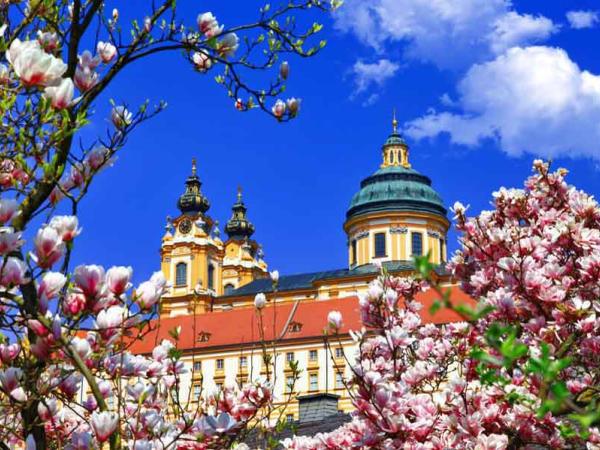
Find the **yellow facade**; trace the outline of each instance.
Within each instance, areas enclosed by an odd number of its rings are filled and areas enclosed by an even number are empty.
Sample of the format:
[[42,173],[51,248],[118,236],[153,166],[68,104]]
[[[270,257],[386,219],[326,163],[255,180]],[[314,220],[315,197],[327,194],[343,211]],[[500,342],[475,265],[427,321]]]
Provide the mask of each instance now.
[[[337,271],[319,272],[306,283],[289,283],[288,289],[264,290],[269,304],[292,305],[358,296],[367,290],[368,284],[377,274],[377,266],[384,263],[397,276],[414,274],[411,262],[414,255],[427,254],[436,265],[447,261],[447,234],[449,223],[441,200],[429,185],[431,180],[410,168],[408,147],[397,131],[395,118],[392,133],[382,148],[382,162],[378,171],[361,183],[361,189],[354,198],[343,225],[348,241],[348,267]],[[165,318],[196,314],[201,315],[252,307],[257,290],[253,286],[270,286],[259,281],[268,277],[267,264],[263,261],[260,245],[251,237],[255,227],[248,221],[240,191],[231,217],[226,226],[227,238],[223,242],[217,224],[208,214],[209,202],[202,194],[195,167],[186,183],[186,190],[178,202],[182,214],[169,222],[161,246],[161,269],[174,288],[161,300],[161,316]],[[351,375],[346,358],[351,360],[357,348],[348,334],[341,337],[337,356],[324,346],[322,334],[283,340],[277,343],[275,363],[271,369],[277,402],[293,397],[284,415],[290,419],[298,419],[297,395],[321,392],[340,394],[339,410],[347,412],[352,410],[351,400],[342,382]],[[266,374],[255,340],[252,344],[205,347],[185,354],[184,360],[191,373],[184,382],[193,401],[196,392],[217,388],[225,383],[239,383]],[[285,383],[290,377],[288,360],[291,356],[297,360],[302,373],[290,393]]]

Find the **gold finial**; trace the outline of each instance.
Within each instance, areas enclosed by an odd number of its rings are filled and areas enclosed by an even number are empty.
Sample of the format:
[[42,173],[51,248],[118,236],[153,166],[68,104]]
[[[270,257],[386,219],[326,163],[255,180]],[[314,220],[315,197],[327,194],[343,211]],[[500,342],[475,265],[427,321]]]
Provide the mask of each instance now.
[[397,128],[398,122],[396,119],[396,110],[397,109],[393,108],[393,118],[392,123],[393,129],[393,133],[397,133]]
[[241,202],[242,198],[242,190],[241,185],[238,185],[237,192],[238,203],[239,202]]
[[192,176],[195,176],[196,174],[197,167],[196,166],[196,158],[192,158]]

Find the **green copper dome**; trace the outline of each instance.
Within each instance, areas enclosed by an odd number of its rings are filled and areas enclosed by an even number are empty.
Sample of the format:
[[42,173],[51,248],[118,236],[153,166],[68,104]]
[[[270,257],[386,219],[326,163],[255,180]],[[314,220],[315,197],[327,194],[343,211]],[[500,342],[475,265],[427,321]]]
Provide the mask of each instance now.
[[185,183],[186,185],[185,191],[179,198],[177,204],[178,207],[183,214],[194,215],[192,214],[204,213],[209,209],[210,203],[206,197],[201,193],[201,182],[196,173],[196,164],[195,159],[192,162],[192,174],[187,179]]
[[400,211],[433,213],[445,217],[447,212],[441,197],[431,186],[431,181],[427,176],[423,175],[411,168],[408,162],[408,147],[396,127],[397,123],[394,117],[393,126],[393,133],[388,137],[383,146],[383,163],[381,168],[361,182],[361,189],[353,197],[346,214],[348,219],[365,214],[384,211]]

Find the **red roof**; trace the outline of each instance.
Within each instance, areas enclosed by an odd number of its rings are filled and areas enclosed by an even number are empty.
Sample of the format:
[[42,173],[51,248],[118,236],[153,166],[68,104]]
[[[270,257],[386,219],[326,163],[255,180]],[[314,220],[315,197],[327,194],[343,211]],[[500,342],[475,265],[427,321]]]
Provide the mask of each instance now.
[[[261,338],[259,331],[259,318],[254,307],[242,307],[229,310],[195,315],[188,315],[165,318],[155,321],[152,325],[154,329],[141,339],[134,342],[130,350],[136,353],[149,353],[163,339],[172,339],[168,333],[180,325],[181,329],[178,348],[182,350],[219,348],[259,342]],[[358,297],[352,297],[324,300],[301,300],[296,303],[269,305],[262,310],[264,339],[270,341],[274,336],[284,341],[289,341],[298,339],[317,338],[323,335],[329,312],[335,310],[340,311],[343,318],[343,326],[339,333],[346,333],[351,330],[359,330],[362,326],[359,309]],[[429,308],[438,296],[432,289],[417,295],[417,300],[424,304],[421,314],[424,323],[446,323],[462,320],[457,314],[447,309],[441,309],[433,317],[429,312]],[[457,303],[474,303],[474,301],[457,287],[452,287],[452,300]],[[290,324],[299,324],[296,331],[291,331]],[[204,335],[205,339],[199,339],[199,335]]]

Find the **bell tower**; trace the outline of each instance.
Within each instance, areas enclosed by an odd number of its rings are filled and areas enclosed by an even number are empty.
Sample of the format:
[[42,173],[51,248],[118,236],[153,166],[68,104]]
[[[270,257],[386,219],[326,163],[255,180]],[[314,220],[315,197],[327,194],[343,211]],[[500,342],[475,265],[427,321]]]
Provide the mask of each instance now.
[[183,194],[179,197],[177,204],[180,214],[173,219],[168,216],[160,252],[162,272],[173,288],[161,301],[161,315],[172,316],[195,313],[203,313],[213,310],[216,298],[259,277],[267,275],[266,265],[261,256],[258,243],[249,239],[254,232],[254,226],[246,219],[246,208],[241,198],[241,190],[233,208],[234,214],[225,228],[230,238],[224,243],[221,239],[218,222],[209,215],[210,202],[201,189],[202,183],[197,173],[195,158],[192,162],[191,174],[187,177]]

